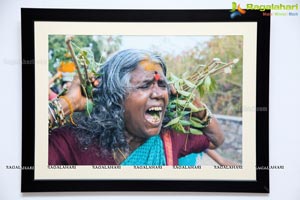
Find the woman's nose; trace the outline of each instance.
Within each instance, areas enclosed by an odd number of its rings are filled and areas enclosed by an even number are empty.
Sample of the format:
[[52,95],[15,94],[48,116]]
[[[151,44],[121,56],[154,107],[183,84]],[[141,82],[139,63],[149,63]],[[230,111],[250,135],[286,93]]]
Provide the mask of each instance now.
[[151,91],[151,98],[152,98],[156,99],[163,98],[163,92],[162,88],[161,88],[156,84],[154,84]]

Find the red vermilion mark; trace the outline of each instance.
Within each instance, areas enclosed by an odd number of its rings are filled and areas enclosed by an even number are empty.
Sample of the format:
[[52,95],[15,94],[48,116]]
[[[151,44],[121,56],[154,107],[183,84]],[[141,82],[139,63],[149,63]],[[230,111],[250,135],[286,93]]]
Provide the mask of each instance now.
[[160,76],[157,71],[155,71],[154,78],[157,82],[160,78]]

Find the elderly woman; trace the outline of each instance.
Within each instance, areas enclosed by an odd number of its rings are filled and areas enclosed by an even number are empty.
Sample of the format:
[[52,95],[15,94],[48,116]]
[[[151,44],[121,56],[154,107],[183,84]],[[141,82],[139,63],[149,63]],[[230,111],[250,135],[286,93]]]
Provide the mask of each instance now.
[[[171,91],[166,78],[166,66],[161,58],[148,51],[131,49],[119,52],[112,57],[101,67],[99,83],[94,90],[93,97],[94,107],[90,118],[82,112],[76,113],[74,120],[77,126],[63,126],[53,129],[49,137],[49,165],[56,165],[60,164],[67,165],[177,165],[179,158],[191,153],[200,152],[208,148],[215,148],[224,142],[223,134],[215,118],[208,119],[206,110],[197,112],[195,116],[202,120],[207,120],[207,127],[203,129],[204,135],[181,134],[169,128],[163,127],[164,116]],[[68,93],[49,104],[49,121],[50,127],[54,124],[63,125],[66,116],[76,111],[85,111],[86,99],[81,93],[79,80],[75,79]],[[197,100],[194,104],[199,107],[204,106]]]

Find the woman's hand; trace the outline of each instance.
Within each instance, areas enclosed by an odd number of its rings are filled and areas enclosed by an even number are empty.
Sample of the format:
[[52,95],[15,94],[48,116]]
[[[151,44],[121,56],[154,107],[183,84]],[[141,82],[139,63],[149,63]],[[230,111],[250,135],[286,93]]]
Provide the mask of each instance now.
[[[203,130],[204,134],[208,137],[210,141],[210,145],[209,147],[210,149],[214,149],[223,144],[224,140],[224,135],[222,130],[217,120],[214,116],[212,116],[209,123],[207,127],[203,128]],[[193,117],[196,117],[200,119],[201,121],[205,118],[207,110],[206,109],[198,112],[192,113]],[[196,95],[196,97],[193,102],[194,105],[198,108],[204,108],[204,106],[200,99],[199,95]],[[170,91],[172,95],[177,95],[177,92],[175,87],[173,86],[175,85],[170,84]]]
[[[194,98],[193,104],[198,108],[204,107],[202,103],[201,102],[199,95],[196,95],[195,100]],[[201,110],[201,111],[193,113],[193,116],[199,118],[201,121],[205,116],[206,112],[205,110]],[[171,84],[169,85],[171,94],[175,96],[178,94],[176,90],[176,89],[173,84]]]
[[[205,109],[197,112],[194,112],[192,115],[195,117],[200,118],[198,119],[203,120],[206,114],[206,112],[209,112]],[[204,108],[204,106],[201,101],[199,95],[196,95],[195,100],[194,98],[193,104],[198,108]]]
[[175,96],[177,95],[177,93],[176,89],[173,84],[169,84],[171,94]]
[[81,88],[80,80],[79,80],[78,76],[74,76],[74,78],[70,87],[67,92],[64,96],[66,96],[71,102],[73,109],[74,112],[79,111],[84,111],[87,99],[86,97],[82,95]]
[[[80,81],[78,76],[74,76],[74,78],[70,87],[65,95],[71,102],[73,109],[74,112],[79,111],[83,111],[86,109],[87,97],[84,96],[82,90]],[[94,87],[97,87],[99,84],[99,80],[98,80],[93,77],[90,78],[90,79]]]
[[[66,122],[66,116],[69,115],[70,117],[70,121],[73,125],[77,125],[76,124],[73,120],[72,116],[74,112],[79,111],[83,111],[86,109],[86,105],[87,101],[89,101],[87,97],[83,95],[82,90],[82,86],[78,77],[79,76],[75,76],[68,91],[67,92],[64,96],[61,96],[57,99],[53,100],[53,102],[49,103],[49,109],[48,113],[49,121],[49,130],[51,130],[60,126],[64,125]],[[99,81],[92,77],[91,82],[95,88],[98,84],[99,86]],[[52,108],[56,106],[56,109]]]

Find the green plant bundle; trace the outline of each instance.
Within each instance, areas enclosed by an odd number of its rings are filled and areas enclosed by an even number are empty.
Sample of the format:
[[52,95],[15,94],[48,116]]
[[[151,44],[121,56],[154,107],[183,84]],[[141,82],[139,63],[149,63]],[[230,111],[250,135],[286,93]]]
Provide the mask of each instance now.
[[[96,73],[99,64],[95,62],[94,55],[92,51],[88,48],[81,48],[76,45],[72,40],[73,38],[67,35],[66,39],[66,43],[70,52],[76,67],[76,70],[78,74],[81,84],[81,88],[84,95],[87,98],[86,111],[89,116],[93,108],[93,101],[92,103],[93,97],[93,86],[90,77],[99,78],[100,76],[101,75]],[[73,50],[73,46],[77,48],[76,49],[77,54],[76,55],[74,48]]]
[[[194,113],[204,110],[206,108],[197,108],[193,103],[193,102],[198,94],[202,98],[205,94],[215,90],[217,84],[213,76],[222,73],[230,73],[233,65],[237,63],[239,59],[236,59],[228,63],[221,62],[217,57],[209,63],[205,65],[200,65],[194,68],[194,70],[190,72],[186,72],[179,77],[171,73],[169,80],[169,84],[173,85],[177,93],[176,95],[171,95],[170,101],[167,107],[166,115],[170,120],[164,127],[170,127],[182,133],[202,134],[201,129],[205,127],[201,120],[193,116]],[[83,48],[79,47],[72,41],[73,37],[67,36],[65,40],[69,51],[75,64],[76,68],[81,84],[82,92],[87,99],[86,111],[89,116],[93,108],[93,86],[90,77],[98,78],[102,75],[97,73],[101,64],[95,62],[93,51],[88,48]],[[189,126],[188,130],[184,129]]]
[[[237,63],[239,59],[235,59],[231,62],[227,63],[222,62],[220,59],[216,58],[212,60],[212,61],[205,65],[200,65],[194,68],[193,72],[186,72],[180,77],[176,76],[171,73],[169,80],[169,84],[173,86],[177,92],[176,95],[171,95],[170,101],[167,107],[166,115],[170,120],[164,127],[170,127],[180,132],[185,133],[198,134],[202,134],[201,129],[205,127],[204,123],[199,119],[193,116],[193,112],[194,113],[204,110],[206,108],[197,108],[193,103],[196,97],[196,95],[200,95],[201,98],[206,94],[215,90],[217,84],[213,76],[222,73],[230,73],[233,65]],[[188,130],[184,128],[188,126]]]

